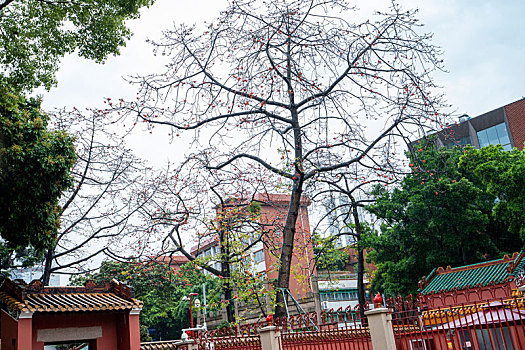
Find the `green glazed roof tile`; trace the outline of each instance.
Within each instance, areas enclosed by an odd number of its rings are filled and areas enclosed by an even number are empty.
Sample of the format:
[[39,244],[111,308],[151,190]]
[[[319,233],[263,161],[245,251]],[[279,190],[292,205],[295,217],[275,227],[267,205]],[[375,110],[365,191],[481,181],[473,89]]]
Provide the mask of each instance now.
[[[512,260],[506,260],[500,259],[493,261],[459,267],[448,270],[439,269],[435,275],[421,292],[421,294],[426,294],[450,291],[454,289],[460,290],[469,287],[480,286],[485,286],[494,283],[501,283],[512,274],[508,271],[508,267]],[[525,264],[525,259],[520,259],[518,265]]]

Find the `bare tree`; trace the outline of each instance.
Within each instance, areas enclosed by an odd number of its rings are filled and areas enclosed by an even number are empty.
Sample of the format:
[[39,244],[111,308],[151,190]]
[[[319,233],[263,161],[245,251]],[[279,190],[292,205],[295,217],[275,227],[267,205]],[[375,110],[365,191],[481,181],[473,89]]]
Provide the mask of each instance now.
[[[250,263],[250,249],[266,243],[265,236],[272,222],[260,220],[260,205],[254,196],[264,191],[271,184],[253,180],[243,176],[247,173],[243,171],[220,172],[211,171],[197,158],[190,157],[180,167],[173,171],[163,194],[156,197],[163,201],[153,201],[154,205],[149,221],[152,230],[156,231],[158,236],[162,238],[162,246],[149,258],[156,259],[162,255],[164,261],[175,254],[182,255],[197,266],[220,278],[223,291],[227,318],[228,322],[235,322],[233,304],[233,290],[248,280],[252,284],[256,283]],[[259,308],[264,313],[260,300],[255,298]],[[188,236],[193,236],[195,240],[190,240]],[[210,255],[210,247],[215,247]]]
[[[44,284],[48,285],[52,273],[74,274],[88,271],[93,268],[93,260],[99,258],[104,254],[110,254],[124,250],[130,255],[130,246],[136,238],[144,234],[143,224],[146,218],[142,215],[150,210],[145,208],[157,191],[156,184],[149,178],[151,171],[126,147],[121,138],[111,132],[112,127],[103,111],[82,113],[77,110],[69,111],[62,110],[52,113],[52,119],[58,128],[68,130],[75,138],[78,158],[72,172],[74,179],[74,186],[61,198],[61,228],[54,245],[45,251],[44,270],[42,278]],[[141,250],[132,248],[131,252]]]
[[[357,276],[358,294],[361,316],[364,316],[365,296],[364,276],[365,268],[364,250],[362,239],[365,229],[363,222],[363,208],[367,205],[372,204],[374,200],[369,193],[376,185],[385,186],[395,185],[405,174],[406,168],[393,151],[396,145],[388,145],[390,153],[388,157],[381,157],[378,153],[375,157],[370,154],[348,167],[337,169],[319,174],[316,183],[308,189],[312,193],[312,200],[322,204],[323,210],[314,230],[327,238],[326,242],[331,244],[335,241],[341,239],[345,236],[350,237],[346,241],[353,242],[357,255]],[[367,223],[373,226],[373,221]]]
[[[201,32],[194,27],[182,26],[165,32],[163,41],[153,42],[156,52],[172,57],[165,72],[132,79],[140,87],[137,101],[127,103],[120,109],[153,126],[162,125],[172,129],[173,138],[182,132],[195,131],[195,141],[191,146],[201,151],[195,155],[209,168],[219,172],[259,164],[283,180],[284,187],[291,196],[283,237],[277,288],[288,288],[293,247],[300,200],[306,185],[321,174],[348,167],[365,158],[377,157],[388,158],[390,147],[396,138],[431,124],[440,124],[438,110],[442,97],[430,93],[435,87],[429,74],[440,66],[439,51],[429,43],[430,35],[419,33],[413,11],[403,11],[394,3],[386,13],[377,13],[372,21],[354,24],[346,20],[354,13],[341,0],[279,1],[261,3],[254,1],[235,1]],[[285,312],[282,294],[277,293],[276,316],[282,316]]]

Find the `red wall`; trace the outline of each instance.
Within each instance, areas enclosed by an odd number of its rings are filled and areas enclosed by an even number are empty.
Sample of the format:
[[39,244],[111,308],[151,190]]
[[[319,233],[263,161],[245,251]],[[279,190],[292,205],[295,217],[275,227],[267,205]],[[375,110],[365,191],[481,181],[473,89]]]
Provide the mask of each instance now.
[[16,342],[18,330],[18,323],[10,316],[3,310],[1,312],[1,345],[2,343],[1,350],[14,350],[17,348],[13,345],[12,340],[15,339],[15,346]]
[[512,290],[516,288],[515,282],[513,281],[492,286],[492,285],[481,287],[476,287],[455,291],[432,294],[421,296],[424,303],[426,303],[431,309],[435,308],[455,306],[463,304],[468,304],[478,302],[495,301],[502,299],[510,298],[512,295]]
[[129,333],[130,345],[129,349],[134,350],[139,350],[141,346],[140,337],[140,326],[139,317],[138,313],[133,315],[129,315]]
[[[306,293],[311,291],[310,281],[308,277],[315,272],[315,267],[308,212],[307,205],[301,205],[296,225],[296,231],[295,235],[289,288],[294,297],[300,296],[306,296]],[[271,228],[269,233],[265,238],[265,259],[267,274],[270,280],[277,278],[278,274],[278,269],[274,266],[277,259],[274,255],[280,255],[282,244],[282,234],[288,210],[288,202],[280,202],[273,205],[261,204],[261,221],[270,225]],[[269,245],[270,249],[266,249]]]
[[[77,313],[35,313],[33,316],[33,350],[42,350],[44,345],[42,342],[37,342],[37,331],[41,329],[79,327],[89,327],[98,326],[102,327],[102,337],[97,339],[97,350],[129,350],[129,331],[119,327],[117,324],[122,324],[123,320],[128,318],[127,312],[87,312],[83,313],[79,312]],[[120,333],[118,328],[121,329]]]

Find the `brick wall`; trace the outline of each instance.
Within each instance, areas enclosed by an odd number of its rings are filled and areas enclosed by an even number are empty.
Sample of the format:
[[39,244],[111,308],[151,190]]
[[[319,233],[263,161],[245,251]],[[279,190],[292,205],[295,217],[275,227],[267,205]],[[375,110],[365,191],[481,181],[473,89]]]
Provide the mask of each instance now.
[[508,105],[504,107],[507,117],[512,139],[515,147],[516,147],[520,150],[523,150],[525,139],[525,98]]
[[[303,196],[300,207],[296,224],[296,228],[291,266],[291,274],[289,284],[289,289],[293,296],[297,299],[304,297],[308,293],[312,293],[310,281],[310,276],[316,273],[308,212],[308,205],[311,203],[309,199]],[[264,243],[266,271],[269,280],[277,279],[278,275],[278,269],[277,265],[281,250],[283,230],[285,225],[290,197],[289,195],[263,194],[265,195],[258,195],[257,199],[261,201],[261,222],[266,225],[268,231],[263,239]]]

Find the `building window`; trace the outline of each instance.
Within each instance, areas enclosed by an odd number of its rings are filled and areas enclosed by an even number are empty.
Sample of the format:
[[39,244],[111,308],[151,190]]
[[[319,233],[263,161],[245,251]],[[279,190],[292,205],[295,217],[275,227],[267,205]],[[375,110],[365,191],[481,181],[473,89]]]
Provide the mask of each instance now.
[[505,123],[501,123],[492,127],[482,130],[477,133],[480,148],[490,145],[495,145],[499,144],[503,146],[504,150],[508,151],[512,148],[508,132]]
[[254,253],[254,259],[255,263],[258,263],[264,261],[264,250],[259,250]]
[[337,291],[322,291],[320,292],[320,296],[322,301],[340,301],[357,300],[358,298],[358,294],[357,290],[341,290]]
[[480,350],[513,350],[515,349],[513,345],[515,342],[510,331],[508,327],[504,326],[495,325],[493,329],[476,329],[477,338],[480,346]]

